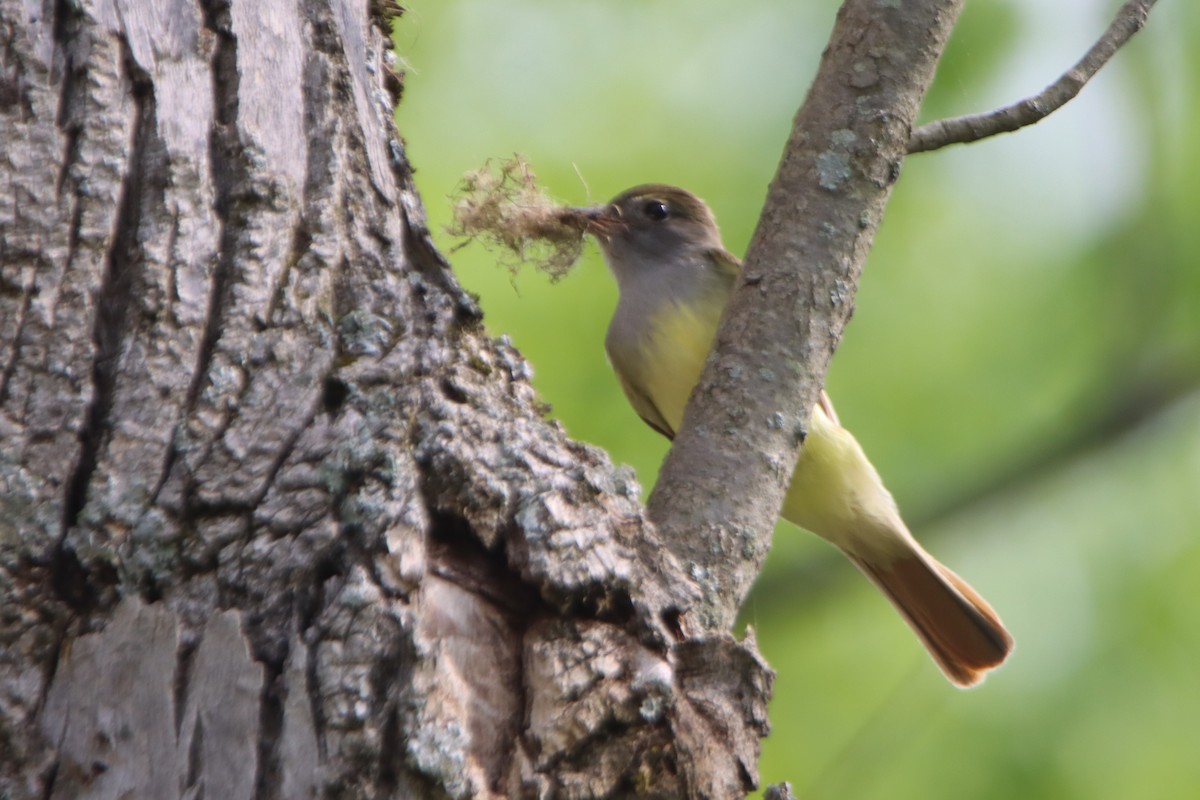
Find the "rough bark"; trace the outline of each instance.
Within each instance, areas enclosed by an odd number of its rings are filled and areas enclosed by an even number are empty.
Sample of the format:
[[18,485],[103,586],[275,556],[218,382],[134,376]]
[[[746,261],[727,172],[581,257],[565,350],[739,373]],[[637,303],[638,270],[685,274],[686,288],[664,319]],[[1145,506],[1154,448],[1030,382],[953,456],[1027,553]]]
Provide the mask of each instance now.
[[742,280],[725,313],[715,345],[648,504],[650,512],[704,591],[693,618],[708,629],[725,630],[731,625],[766,556],[775,522],[832,354],[851,315],[859,277],[882,214],[899,173],[916,116],[963,0],[846,0],[810,91],[798,114],[745,259]]
[[400,82],[390,68],[384,5],[358,0],[80,0],[0,0],[0,437],[0,796],[8,798],[149,798],[740,797],[754,782],[771,676],[753,646],[721,632],[684,638],[677,623],[698,592],[644,517],[632,477],[543,418],[519,353],[481,331],[478,309],[431,245],[391,109]]

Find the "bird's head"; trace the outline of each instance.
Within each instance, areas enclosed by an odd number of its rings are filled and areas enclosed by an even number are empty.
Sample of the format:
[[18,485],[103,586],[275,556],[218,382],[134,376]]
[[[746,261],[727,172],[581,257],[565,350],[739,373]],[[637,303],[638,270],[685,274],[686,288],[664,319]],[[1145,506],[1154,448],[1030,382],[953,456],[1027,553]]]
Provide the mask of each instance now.
[[582,210],[588,220],[586,232],[594,236],[602,248],[609,266],[619,279],[628,270],[653,269],[657,265],[673,262],[722,247],[720,233],[711,211],[702,200],[686,190],[664,184],[645,184],[623,191],[606,205]]

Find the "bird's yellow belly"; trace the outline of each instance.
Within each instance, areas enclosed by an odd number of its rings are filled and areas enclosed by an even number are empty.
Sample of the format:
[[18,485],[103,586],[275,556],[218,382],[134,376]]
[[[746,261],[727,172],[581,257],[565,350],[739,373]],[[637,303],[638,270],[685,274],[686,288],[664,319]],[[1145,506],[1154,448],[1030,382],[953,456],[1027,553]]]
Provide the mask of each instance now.
[[713,315],[675,306],[667,312],[660,313],[655,319],[649,339],[646,343],[649,357],[644,360],[640,383],[672,430],[679,430],[686,404],[695,385],[698,381],[712,344],[713,332],[719,318],[719,308],[715,318],[707,319]]
[[818,403],[813,412],[808,433],[781,512],[784,518],[825,538],[852,554],[866,556],[884,549],[891,553],[901,549],[894,535],[904,529],[894,502],[853,435],[830,418]]
[[[879,537],[879,528],[903,527],[892,499],[854,437],[826,414],[818,403],[812,415],[804,447],[781,510],[781,516],[855,554],[877,548],[892,537]],[[700,314],[676,307],[656,318],[638,381],[672,430],[678,430],[692,390],[699,378],[712,343],[711,332],[717,323]]]

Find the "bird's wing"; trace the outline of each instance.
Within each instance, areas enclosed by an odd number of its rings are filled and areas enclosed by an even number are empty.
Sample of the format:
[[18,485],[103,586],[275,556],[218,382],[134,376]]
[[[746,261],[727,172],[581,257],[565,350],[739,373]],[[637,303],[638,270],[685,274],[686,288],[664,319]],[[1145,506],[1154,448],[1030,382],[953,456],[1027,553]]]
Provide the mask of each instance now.
[[623,390],[631,405],[646,424],[670,440],[674,439],[674,432],[652,401],[647,395],[625,380],[619,372],[614,371]]

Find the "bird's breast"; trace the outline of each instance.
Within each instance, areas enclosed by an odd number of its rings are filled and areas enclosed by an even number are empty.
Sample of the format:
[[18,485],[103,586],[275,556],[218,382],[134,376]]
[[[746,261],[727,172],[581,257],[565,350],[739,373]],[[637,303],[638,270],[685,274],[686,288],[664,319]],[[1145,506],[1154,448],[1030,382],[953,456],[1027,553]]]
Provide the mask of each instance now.
[[618,308],[609,330],[606,345],[610,361],[622,380],[649,399],[673,431],[679,429],[686,403],[702,371],[713,341],[722,308],[721,303],[701,299],[697,302],[668,301],[652,309]]

